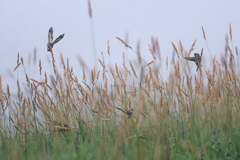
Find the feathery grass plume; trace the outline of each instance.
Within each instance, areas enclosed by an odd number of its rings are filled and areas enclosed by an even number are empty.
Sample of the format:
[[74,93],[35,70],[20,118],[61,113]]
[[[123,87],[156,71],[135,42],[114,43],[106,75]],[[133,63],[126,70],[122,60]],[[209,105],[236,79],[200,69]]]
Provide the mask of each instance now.
[[61,52],[60,55],[61,62],[63,66],[64,71],[66,71],[66,67],[64,62],[63,55]]
[[157,38],[155,40],[156,51],[158,56],[158,58],[160,61],[161,62],[162,61],[161,56],[160,46]]
[[216,56],[215,54],[213,61],[213,74],[216,74]]
[[40,76],[41,74],[42,67],[41,64],[41,60],[39,60],[39,66]]
[[86,70],[87,68],[87,66],[83,59],[79,56],[78,55],[78,60],[82,68],[83,66]]
[[[126,76],[127,78],[127,74],[128,72],[131,77],[131,74],[128,68],[124,65],[122,66],[125,68],[126,72]],[[127,79],[126,80],[127,82]]]
[[97,74],[97,81],[99,79],[100,69]]
[[102,56],[102,64],[101,64],[103,67],[103,72],[102,74],[103,82],[106,78],[106,73],[105,64],[103,52],[101,52]]
[[205,32],[203,27],[202,25],[203,36],[206,41],[206,39]]
[[103,68],[104,66],[104,65],[100,59],[98,58],[99,61],[102,66]]
[[69,58],[67,58],[67,72],[69,72],[69,67],[70,69],[69,64]]
[[120,41],[127,47],[131,49],[132,49],[132,47],[128,45],[125,41],[120,38],[116,36],[116,38]]
[[230,64],[229,63],[229,67],[231,70],[233,82],[233,86],[237,86],[235,85],[236,83],[236,75],[232,65]]
[[119,73],[118,68],[116,62],[115,65],[116,72],[119,76]]
[[22,64],[20,63],[19,62],[15,68],[14,68],[13,72]]
[[95,81],[96,77],[96,69],[94,64],[93,74],[92,81]]
[[28,57],[28,63],[30,66],[31,62],[31,52],[29,52]]
[[195,80],[195,93],[198,94],[199,92],[199,83],[197,78],[196,73],[194,74]]
[[17,60],[17,65],[19,62],[19,53],[18,51]]
[[131,68],[136,78],[138,78],[136,74],[136,72],[133,66],[131,61],[129,61]]
[[88,5],[89,17],[92,18],[92,11],[91,4],[90,0],[88,0]]
[[183,58],[184,56],[183,57],[184,46],[183,48],[181,40],[179,40],[180,48],[180,52],[182,55]]
[[229,45],[228,35],[226,33],[225,40],[225,58],[226,62],[228,58],[228,43]]
[[151,44],[148,44],[149,48],[149,50],[151,53],[154,59],[156,59],[156,58],[152,49],[150,45]]
[[19,82],[19,80],[17,80],[18,93],[18,96],[20,102],[20,96],[21,92]]
[[171,64],[173,64],[175,60],[175,49],[174,51],[173,49],[172,56]]
[[189,57],[191,53],[194,49],[195,43],[196,43],[196,39],[195,39],[189,51],[188,56]]
[[218,66],[218,75],[220,79],[222,79],[222,75],[221,66],[220,68],[221,64],[217,62]]
[[232,66],[233,66],[233,58],[234,57],[230,56],[229,65]]
[[10,91],[8,83],[7,85],[7,91],[8,99],[10,99]]
[[166,58],[166,70],[168,70],[168,55]]
[[174,60],[174,64],[172,65],[174,65],[175,77],[177,77],[177,66]]
[[114,80],[116,83],[116,77],[113,71],[111,66],[110,65],[110,70]]
[[[94,86],[95,83],[95,77],[94,72],[95,71],[91,70],[91,81]],[[95,70],[95,67],[94,68]]]
[[140,46],[140,40],[138,40],[137,43],[137,51],[138,61],[140,65],[141,63],[141,59]]
[[178,67],[177,66],[178,70],[177,68],[178,77],[181,83],[181,81],[180,68],[180,64],[178,59],[177,63]]
[[230,39],[232,42],[232,32],[231,23],[229,23],[229,29]]
[[229,46],[228,44],[227,46],[230,53],[231,57],[235,58],[233,54],[232,55],[232,51]]
[[24,67],[23,57],[21,57],[21,62]]
[[155,62],[153,61],[150,62],[143,67],[146,67],[152,64],[153,63]]
[[107,79],[106,77],[105,84],[105,91],[107,95],[108,92],[108,86]]
[[140,77],[140,85],[139,85],[141,89],[142,82],[144,77],[144,68],[145,67],[141,66]]
[[33,56],[33,64],[36,65],[37,55],[37,49],[38,48],[34,47]]
[[87,81],[85,73],[85,69],[83,68],[82,67],[83,73],[83,77],[82,77],[85,83]]
[[[83,81],[84,85],[88,88],[91,93],[92,91],[90,87],[87,83]],[[87,92],[86,95],[88,94]]]
[[155,46],[155,40],[153,36],[151,38],[152,47],[152,51],[154,52],[154,55],[156,51]]
[[179,54],[176,47],[174,43],[172,42],[173,47],[179,59]]
[[107,44],[108,50],[107,48],[107,52],[110,56],[110,49],[109,40],[107,40]]

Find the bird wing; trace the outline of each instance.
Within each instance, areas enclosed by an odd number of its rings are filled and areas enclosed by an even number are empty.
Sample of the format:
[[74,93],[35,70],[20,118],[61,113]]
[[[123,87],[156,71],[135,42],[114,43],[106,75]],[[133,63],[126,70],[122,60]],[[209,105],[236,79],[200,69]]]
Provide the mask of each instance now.
[[52,26],[49,30],[48,35],[48,42],[51,43],[52,43],[53,37],[53,31]]
[[55,40],[54,41],[52,44],[54,44],[60,41],[64,36],[64,34],[61,35]]
[[125,111],[120,108],[116,107],[117,109],[125,113]]
[[194,61],[195,63],[195,57],[184,57],[184,59],[186,59],[190,61]]

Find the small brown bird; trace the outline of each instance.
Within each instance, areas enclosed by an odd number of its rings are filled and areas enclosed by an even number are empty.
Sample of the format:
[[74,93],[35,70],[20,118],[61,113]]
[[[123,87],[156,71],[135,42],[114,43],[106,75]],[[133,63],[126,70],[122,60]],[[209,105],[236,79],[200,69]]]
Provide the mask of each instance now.
[[199,67],[202,66],[201,63],[201,58],[202,58],[198,53],[194,53],[194,56],[196,57],[184,57],[185,59],[190,61],[194,61],[197,67],[197,70],[195,71],[198,71]]
[[129,119],[130,118],[131,118],[133,114],[134,109],[133,108],[129,110],[125,111],[117,107],[116,106],[117,109],[127,114]]
[[64,36],[64,34],[60,35],[57,39],[53,41],[53,31],[52,27],[49,29],[48,36],[47,51],[48,51],[52,52],[53,45],[61,40]]
[[71,130],[70,129],[69,125],[67,124],[66,124],[59,122],[54,122],[54,124],[57,130],[63,132]]

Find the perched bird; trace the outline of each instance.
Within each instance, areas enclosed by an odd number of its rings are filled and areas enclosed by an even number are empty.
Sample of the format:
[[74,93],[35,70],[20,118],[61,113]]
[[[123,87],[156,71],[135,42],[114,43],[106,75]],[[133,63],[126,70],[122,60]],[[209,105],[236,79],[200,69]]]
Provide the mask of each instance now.
[[49,29],[48,36],[47,51],[48,51],[52,52],[53,45],[61,40],[64,36],[64,34],[60,35],[57,39],[53,41],[53,31],[52,27]]
[[184,57],[185,59],[190,61],[194,61],[197,66],[197,70],[195,71],[198,71],[199,67],[202,66],[201,63],[201,57],[198,53],[194,53],[194,56],[196,57]]
[[66,124],[59,122],[54,122],[54,125],[60,127],[65,128],[63,127],[68,128],[69,128],[68,124]]
[[130,118],[131,118],[133,114],[134,109],[133,108],[129,110],[125,111],[117,107],[116,106],[117,109],[127,114],[129,119]]
[[57,121],[54,122],[55,128],[55,129],[61,132],[66,132],[70,130],[70,128],[68,124],[60,123],[62,122],[55,122]]

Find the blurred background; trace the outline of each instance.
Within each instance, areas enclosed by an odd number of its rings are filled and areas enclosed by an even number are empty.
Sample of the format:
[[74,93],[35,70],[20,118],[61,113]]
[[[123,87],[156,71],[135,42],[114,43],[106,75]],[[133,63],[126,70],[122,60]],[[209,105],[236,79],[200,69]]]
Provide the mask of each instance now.
[[[240,32],[239,28],[240,24],[239,11],[240,1],[227,1],[223,0],[213,1],[204,0],[198,1],[179,0],[169,1],[151,0],[147,1],[141,0],[136,1],[130,0],[116,0],[112,1],[106,0],[97,0],[65,1],[61,0],[57,1],[50,1],[44,0],[38,1],[24,0],[22,1],[0,1],[0,72],[2,75],[2,81],[3,89],[6,90],[6,85],[9,84],[11,92],[15,90],[17,86],[16,82],[18,77],[20,84],[26,83],[23,66],[20,66],[14,73],[13,70],[17,64],[17,53],[24,59],[25,70],[29,77],[41,81],[44,77],[45,70],[49,74],[53,74],[51,53],[47,51],[47,37],[49,28],[53,26],[53,39],[57,38],[60,34],[65,33],[64,38],[54,46],[53,51],[57,67],[61,69],[60,53],[62,53],[65,61],[69,57],[70,67],[74,68],[74,73],[78,75],[79,79],[82,75],[82,68],[79,62],[79,56],[87,65],[91,70],[96,64],[98,69],[103,69],[96,58],[102,59],[101,51],[105,58],[105,62],[112,65],[117,64],[122,65],[123,61],[123,51],[125,55],[127,68],[129,65],[129,60],[135,60],[137,64],[137,55],[130,49],[125,47],[116,37],[117,36],[126,41],[137,52],[137,43],[142,57],[147,63],[154,59],[150,53],[148,44],[152,45],[152,39],[158,40],[162,61],[160,72],[163,78],[167,79],[166,62],[167,55],[170,64],[174,50],[173,51],[172,41],[178,48],[180,39],[187,53],[196,39],[195,48],[191,55],[196,52],[200,53],[202,48],[204,48],[203,57],[203,70],[208,70],[210,60],[209,50],[213,57],[215,54],[219,62],[221,57],[226,52],[226,42],[229,37],[229,23],[231,23],[233,35],[233,39],[229,45],[236,56],[236,48],[240,43]],[[39,60],[41,60],[42,66],[42,76],[39,75]],[[202,27],[203,25],[206,34],[207,44],[203,37]],[[110,50],[110,60],[107,52],[108,48],[107,41],[109,40]],[[189,64],[193,68],[192,73],[195,73],[196,67],[194,63]],[[89,14],[89,2],[91,3],[92,17]],[[36,64],[34,64],[34,49],[36,52]]]

